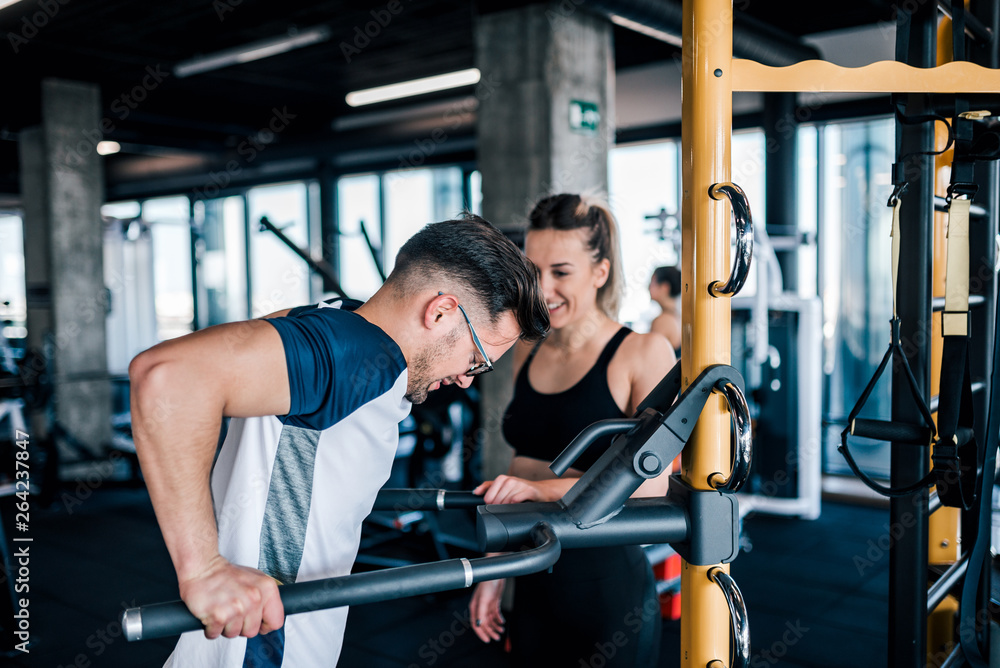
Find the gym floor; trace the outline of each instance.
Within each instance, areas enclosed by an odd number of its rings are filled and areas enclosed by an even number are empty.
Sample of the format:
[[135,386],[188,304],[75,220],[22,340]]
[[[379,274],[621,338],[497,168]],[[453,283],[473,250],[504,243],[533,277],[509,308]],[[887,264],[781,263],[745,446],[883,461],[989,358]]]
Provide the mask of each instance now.
[[[64,491],[51,508],[31,512],[30,614],[32,641],[29,655],[15,655],[0,664],[57,668],[101,666],[134,668],[160,666],[171,650],[173,640],[125,643],[115,621],[122,606],[176,599],[178,595],[172,569],[145,488],[105,485],[93,491],[85,486]],[[887,647],[888,555],[877,546],[888,519],[888,511],[826,502],[820,520],[809,521],[761,516],[746,519],[743,533],[752,546],[735,560],[731,570],[745,597],[749,612],[754,666],[885,666]],[[352,608],[340,666],[374,668],[426,666],[505,666],[504,654],[500,644],[484,645],[469,631],[466,610],[468,592],[461,591]],[[679,623],[664,621],[661,666],[678,665]],[[391,549],[404,556],[427,549],[428,537],[416,535],[397,541]],[[13,519],[4,512],[5,529]],[[849,662],[841,654],[850,648]]]

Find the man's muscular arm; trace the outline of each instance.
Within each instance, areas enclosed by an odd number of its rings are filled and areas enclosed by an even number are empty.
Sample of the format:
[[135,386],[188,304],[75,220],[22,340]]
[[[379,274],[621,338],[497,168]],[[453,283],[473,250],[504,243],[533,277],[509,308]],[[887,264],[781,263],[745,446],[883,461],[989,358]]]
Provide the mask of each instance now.
[[210,488],[210,475],[223,416],[242,417],[286,414],[290,405],[289,385],[283,345],[275,327],[259,320],[217,326],[160,344],[138,355],[130,365],[132,423],[137,453],[154,509],[178,578],[181,596],[193,614],[203,621],[208,638],[247,636],[279,628],[283,623],[283,611],[275,581],[256,570],[232,564],[220,556]]

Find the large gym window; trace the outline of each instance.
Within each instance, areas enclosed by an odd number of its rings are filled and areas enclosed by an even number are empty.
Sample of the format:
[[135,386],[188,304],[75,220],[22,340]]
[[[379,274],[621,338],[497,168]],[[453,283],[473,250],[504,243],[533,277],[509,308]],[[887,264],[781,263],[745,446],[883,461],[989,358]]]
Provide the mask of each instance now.
[[154,299],[158,340],[162,341],[191,332],[194,328],[194,304],[192,283],[190,206],[187,197],[180,196],[146,200],[142,203],[141,216],[151,230],[154,277]]
[[[847,474],[849,468],[836,449],[847,415],[872,376],[885,351],[891,311],[890,238],[891,210],[885,205],[891,191],[890,169],[894,159],[894,124],[892,118],[871,121],[829,124],[821,128],[819,142],[820,168],[822,176],[820,243],[821,248],[820,289],[823,302],[823,359],[826,382],[824,408],[824,471]],[[887,443],[858,438],[852,452],[862,468],[871,473],[888,475],[889,447]],[[889,419],[891,412],[890,385],[887,377],[875,389],[866,405],[864,417]]]
[[250,227],[249,237],[252,316],[259,317],[277,311],[310,303],[312,295],[310,270],[306,263],[272,233],[259,230],[259,220],[265,216],[301,249],[311,249],[307,184],[299,182],[254,188],[247,192]]
[[650,302],[648,287],[653,270],[659,266],[680,264],[679,143],[674,140],[613,148],[609,154],[609,205],[619,224],[626,291],[619,317],[621,321],[634,326],[641,331],[646,331],[651,321],[658,313],[658,308]]
[[23,339],[27,333],[25,326],[26,317],[25,271],[23,249],[23,229],[21,217],[12,213],[0,212],[0,333],[7,339]]
[[198,266],[198,321],[200,326],[207,326],[246,319],[250,312],[247,289],[248,278],[247,261],[245,199],[240,195],[222,198],[195,202],[194,215],[200,232],[196,254]]
[[[391,272],[399,248],[414,234],[429,223],[455,218],[465,207],[465,177],[459,166],[392,171],[378,174],[351,175],[340,178],[337,185],[338,209],[338,254],[341,284],[350,297],[366,301],[381,285],[376,262],[386,274]],[[478,188],[469,187],[474,206],[482,199]],[[469,175],[470,186],[477,185]]]

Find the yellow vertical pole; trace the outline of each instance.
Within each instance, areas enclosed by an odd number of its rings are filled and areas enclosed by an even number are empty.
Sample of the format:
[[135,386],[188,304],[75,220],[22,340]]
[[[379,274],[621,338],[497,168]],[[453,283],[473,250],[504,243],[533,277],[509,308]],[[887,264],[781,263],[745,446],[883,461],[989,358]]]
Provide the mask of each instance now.
[[[708,365],[730,362],[731,313],[729,299],[712,297],[707,286],[714,281],[725,281],[729,272],[730,223],[728,202],[712,200],[708,191],[713,184],[730,181],[730,141],[732,117],[732,82],[731,78],[733,9],[731,0],[683,0],[682,61],[682,363],[684,388]],[[681,665],[685,667],[729,666],[729,611],[720,588],[707,577],[713,566],[696,566],[684,562],[681,578]],[[682,456],[681,475],[694,489],[711,489],[709,481],[715,474],[729,476],[729,417],[721,397],[712,395]]]

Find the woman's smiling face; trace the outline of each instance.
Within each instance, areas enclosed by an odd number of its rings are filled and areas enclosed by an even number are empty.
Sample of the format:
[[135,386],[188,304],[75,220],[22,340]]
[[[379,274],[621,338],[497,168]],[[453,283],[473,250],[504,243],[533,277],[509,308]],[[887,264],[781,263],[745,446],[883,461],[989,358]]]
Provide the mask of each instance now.
[[607,259],[594,263],[593,252],[587,248],[587,229],[564,230],[544,229],[529,231],[526,236],[525,253],[539,268],[541,275],[541,285],[549,312],[552,329],[558,329],[575,322],[592,311],[596,307],[597,291],[607,281],[610,264]]

